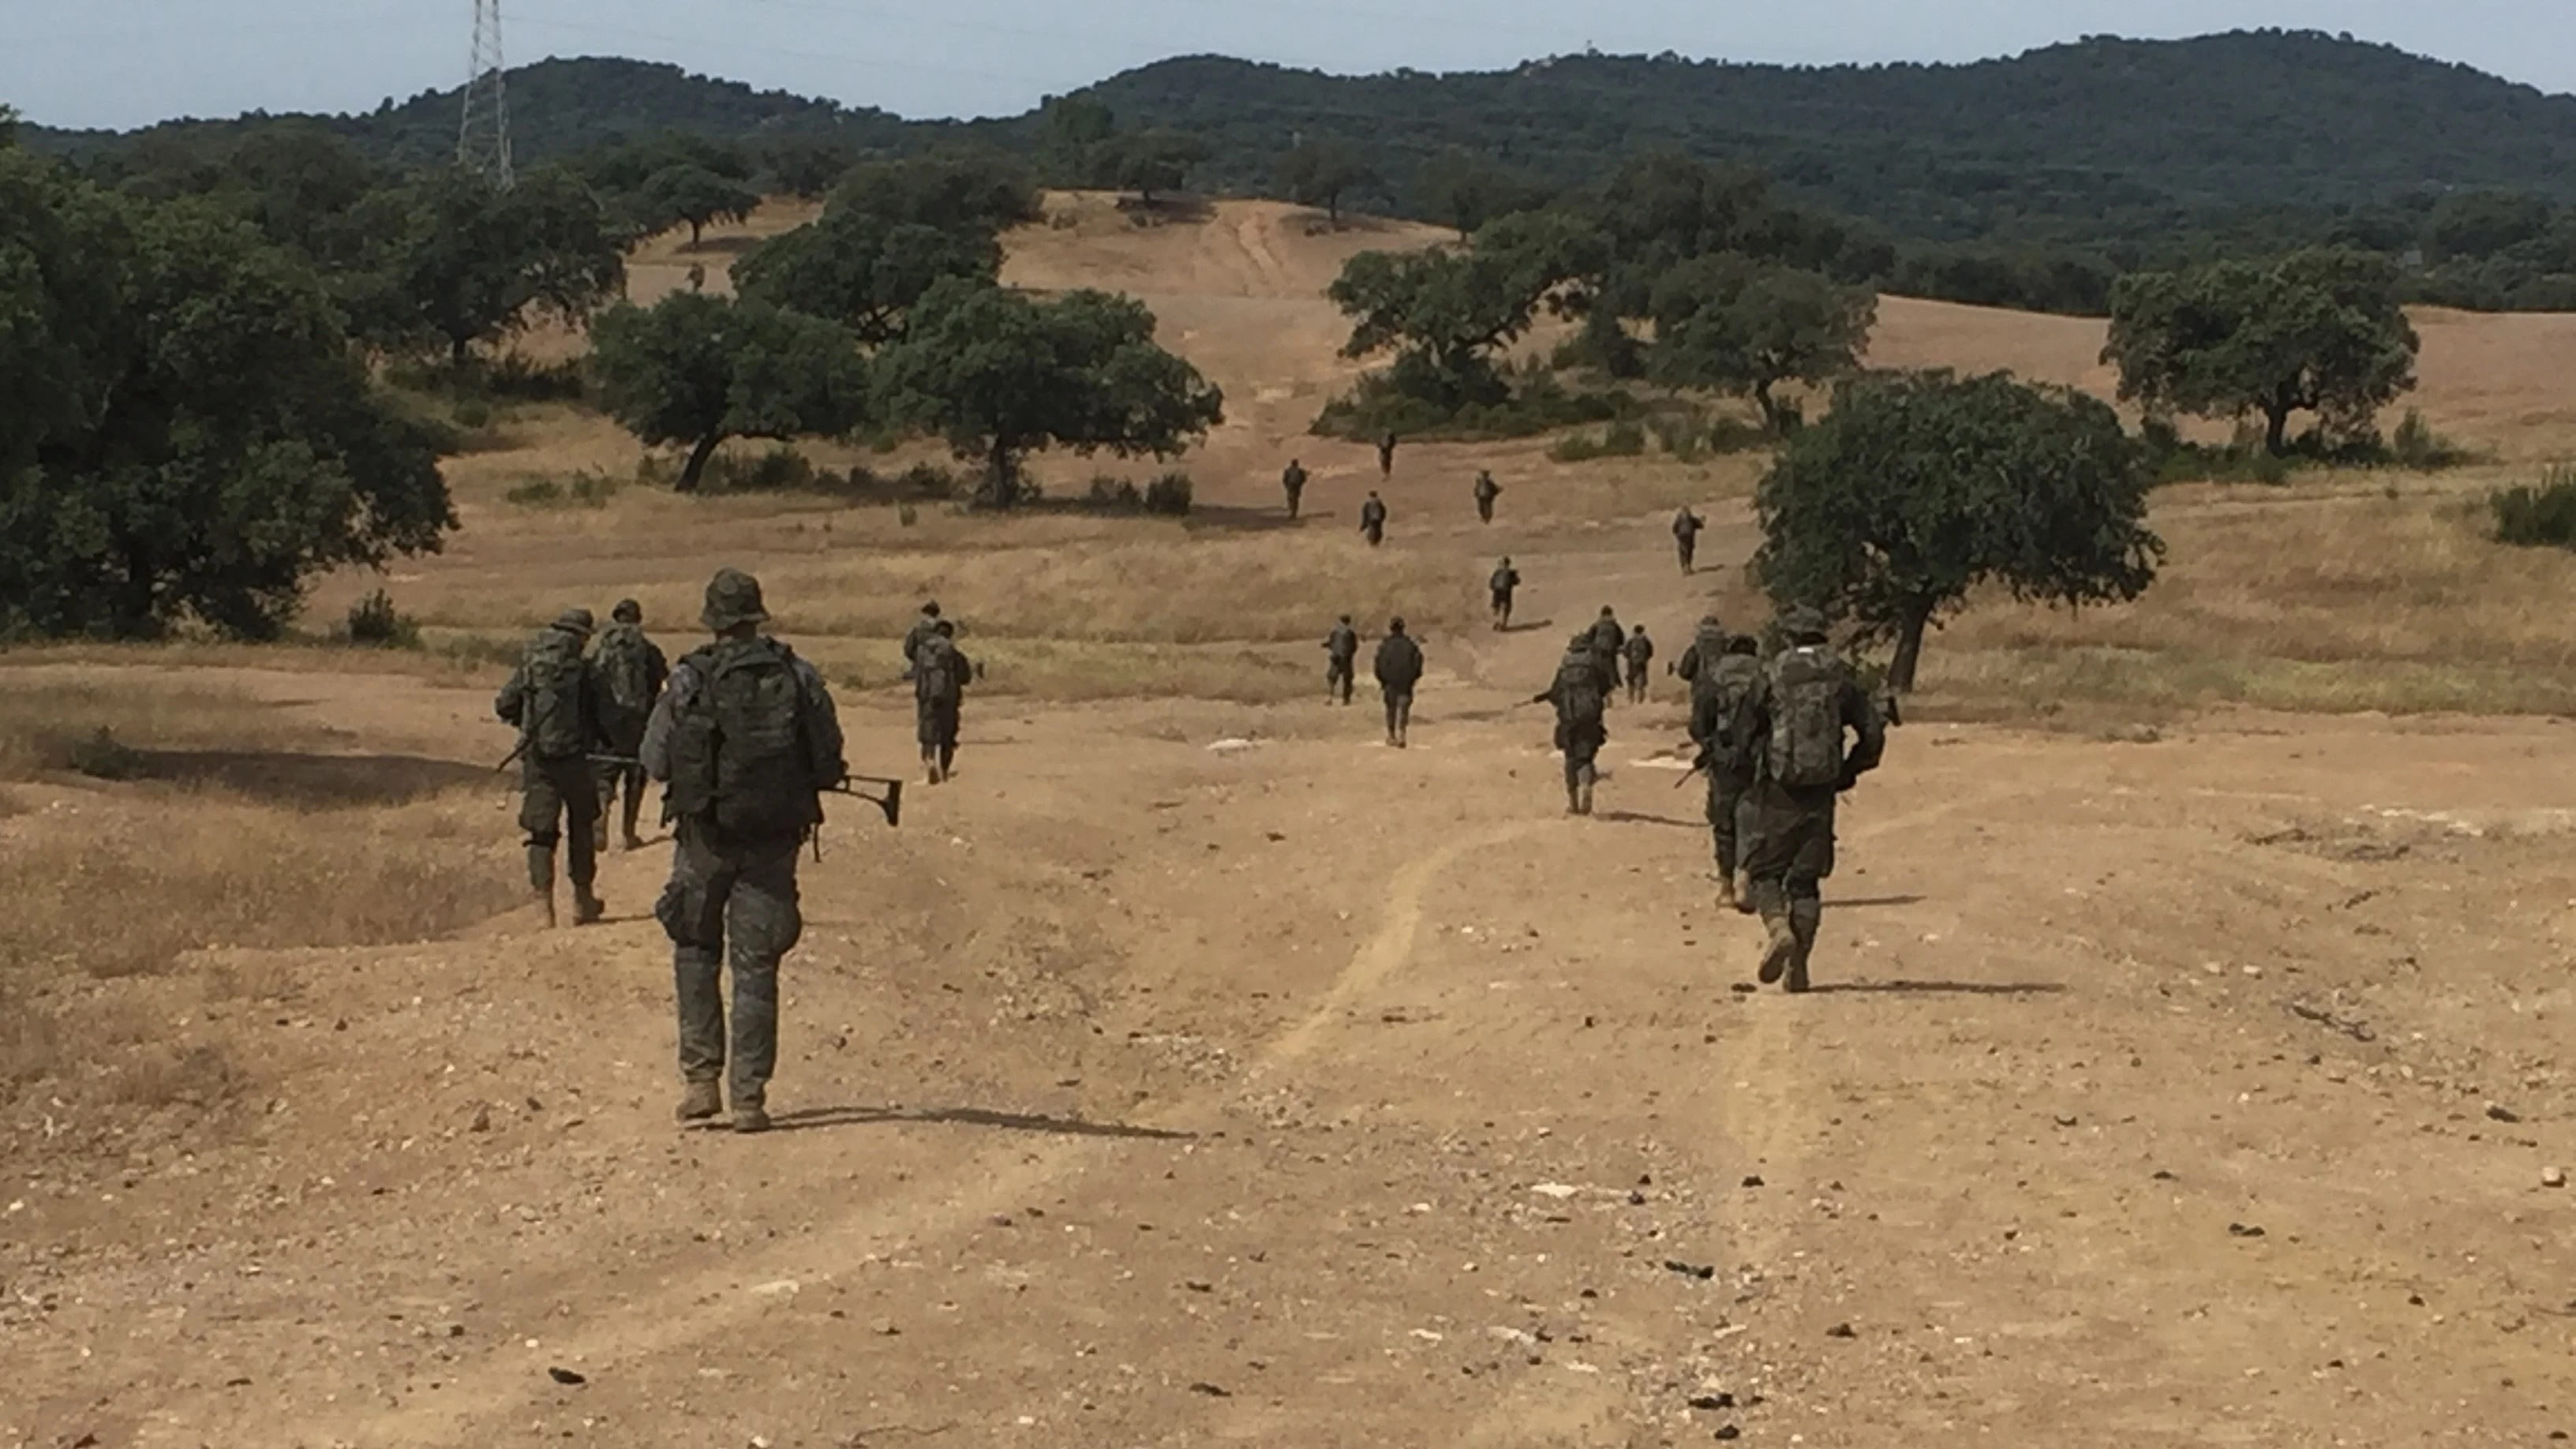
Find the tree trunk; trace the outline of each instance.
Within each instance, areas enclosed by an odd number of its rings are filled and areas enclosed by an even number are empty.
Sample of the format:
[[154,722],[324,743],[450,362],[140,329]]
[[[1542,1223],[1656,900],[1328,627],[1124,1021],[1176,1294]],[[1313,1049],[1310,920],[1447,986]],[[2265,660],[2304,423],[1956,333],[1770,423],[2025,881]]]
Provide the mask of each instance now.
[[2266,404],[2264,409],[2267,423],[2266,448],[2269,455],[2275,457],[2285,456],[2286,450],[2286,430],[2291,408],[2289,404],[2275,400]]
[[724,434],[718,433],[703,438],[694,446],[679,478],[674,485],[675,493],[694,494],[699,491],[703,473],[715,452],[724,440]]
[[1893,691],[1909,693],[1913,690],[1925,635],[1933,611],[1930,603],[1908,603],[1900,619],[1897,645],[1889,667],[1888,684]]
[[451,337],[450,365],[452,370],[460,371],[467,365],[469,358],[468,351],[471,339],[462,337]]
[[1783,435],[1784,431],[1780,407],[1771,394],[1771,383],[1767,381],[1756,382],[1752,390],[1753,396],[1761,411],[1767,429],[1776,436]]
[[997,443],[990,454],[986,500],[989,507],[1001,510],[1013,508],[1019,499],[1019,485],[1015,461],[1011,449]]
[[1339,200],[1339,193],[1333,193],[1327,197],[1328,217],[1328,222],[1332,230],[1338,231],[1340,227],[1338,208]]
[[692,219],[689,223],[691,228],[692,236],[690,247],[693,251],[702,244],[703,222]]

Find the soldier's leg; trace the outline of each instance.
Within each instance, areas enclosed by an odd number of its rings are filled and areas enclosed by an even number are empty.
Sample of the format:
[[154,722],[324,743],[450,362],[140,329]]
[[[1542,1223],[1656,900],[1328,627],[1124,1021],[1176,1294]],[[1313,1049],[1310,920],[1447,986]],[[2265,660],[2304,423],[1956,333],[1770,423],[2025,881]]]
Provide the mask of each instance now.
[[1777,784],[1757,787],[1745,816],[1751,832],[1741,841],[1740,866],[1749,879],[1751,900],[1766,928],[1766,940],[1757,978],[1764,984],[1776,983],[1786,974],[1796,952],[1796,939],[1791,918],[1788,882],[1797,858],[1801,813],[1798,805]]
[[1597,731],[1578,740],[1579,761],[1576,772],[1578,813],[1587,816],[1593,813],[1594,789],[1597,778],[1597,754],[1603,740]]
[[686,1088],[677,1115],[684,1121],[704,1120],[722,1111],[719,1083],[726,1064],[726,1026],[722,990],[726,907],[735,882],[734,870],[704,840],[701,827],[684,820],[677,828],[672,873],[654,912],[673,944],[678,1060]]
[[1399,747],[1409,746],[1409,728],[1411,707],[1413,702],[1412,692],[1408,689],[1397,697],[1395,704],[1395,717],[1396,736]]
[[777,1061],[778,973],[781,961],[801,937],[801,916],[796,876],[799,842],[790,841],[745,859],[733,897],[728,925],[733,983],[731,1056],[727,1078],[736,1132],[765,1130],[770,1124],[766,1111],[766,1089]]
[[565,797],[566,873],[574,891],[576,925],[598,921],[605,912],[595,892],[598,831],[603,812],[598,802],[596,777],[586,761],[576,761],[561,767],[556,787]]
[[1386,742],[1391,746],[1397,743],[1397,696],[1391,691],[1382,691],[1382,698],[1384,706]]
[[636,766],[622,766],[624,797],[623,801],[622,840],[624,848],[630,851],[641,848],[642,842],[638,828],[642,798],[645,787],[645,777],[641,768]]
[[1834,862],[1834,806],[1830,798],[1811,818],[1805,837],[1786,879],[1789,918],[1796,947],[1787,975],[1787,990],[1803,993],[1809,989],[1809,963],[1821,922],[1821,880],[1832,873]]
[[560,819],[565,805],[552,777],[532,763],[524,771],[520,824],[525,835],[527,872],[531,889],[541,902],[548,926],[557,924],[555,904],[556,855],[561,840]]
[[943,780],[953,775],[953,768],[962,726],[960,708],[952,705],[943,709],[940,719],[940,734],[938,764]]

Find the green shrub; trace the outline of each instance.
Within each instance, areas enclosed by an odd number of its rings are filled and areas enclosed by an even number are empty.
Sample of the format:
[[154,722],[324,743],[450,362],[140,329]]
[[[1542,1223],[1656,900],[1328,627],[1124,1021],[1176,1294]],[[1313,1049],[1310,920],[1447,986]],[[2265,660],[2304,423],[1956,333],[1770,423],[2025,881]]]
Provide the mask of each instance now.
[[1111,513],[1140,513],[1145,506],[1143,496],[1132,481],[1100,474],[1092,479],[1083,505],[1090,510]]
[[1560,438],[1549,450],[1549,457],[1557,462],[1571,463],[1607,457],[1639,456],[1645,451],[1646,435],[1643,426],[1635,421],[1620,421],[1612,424],[1598,436],[1576,433]]
[[115,739],[110,729],[102,726],[91,736],[72,746],[68,755],[68,762],[73,770],[83,775],[102,780],[123,781],[140,778],[147,772],[148,762],[143,754]]
[[1193,501],[1193,484],[1186,472],[1170,471],[1155,478],[1144,492],[1144,511],[1158,516],[1185,517],[1191,512]]
[[2389,460],[2399,466],[2420,471],[2431,471],[2459,466],[2471,460],[2469,452],[2433,428],[2416,409],[2408,409],[2386,446]]
[[1529,437],[1564,428],[1642,417],[1646,409],[1631,392],[1616,388],[1598,392],[1572,391],[1542,365],[1507,374],[1511,387],[1497,400],[1441,403],[1407,393],[1395,373],[1383,371],[1364,375],[1350,392],[1327,403],[1309,429],[1315,435],[1368,443],[1391,431],[1407,439],[1469,441]]
[[362,647],[419,649],[422,642],[418,622],[397,610],[386,589],[379,588],[351,605],[346,617],[345,634],[347,643]]
[[2576,466],[2559,465],[2549,468],[2538,485],[2520,485],[2490,493],[2488,503],[2498,541],[2513,546],[2576,549]]

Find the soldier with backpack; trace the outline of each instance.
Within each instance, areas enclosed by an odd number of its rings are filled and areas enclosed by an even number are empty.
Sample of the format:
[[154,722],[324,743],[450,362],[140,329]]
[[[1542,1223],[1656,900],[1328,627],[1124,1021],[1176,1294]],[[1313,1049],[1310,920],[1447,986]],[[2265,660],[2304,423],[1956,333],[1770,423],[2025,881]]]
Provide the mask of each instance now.
[[1712,830],[1720,903],[1748,912],[1754,909],[1749,886],[1741,874],[1744,806],[1755,780],[1756,754],[1746,734],[1745,713],[1764,676],[1753,635],[1723,637],[1723,653],[1712,651],[1710,665],[1694,670],[1689,731],[1707,779],[1706,815]]
[[1563,753],[1568,814],[1591,815],[1598,753],[1606,743],[1606,697],[1602,689],[1589,630],[1572,635],[1550,688],[1534,697],[1533,702],[1553,705],[1556,712],[1555,747]]
[[613,744],[604,727],[606,689],[584,652],[595,623],[588,609],[571,609],[529,642],[522,662],[494,700],[495,715],[520,731],[514,754],[522,766],[521,828],[525,831],[529,879],[550,927],[556,925],[555,874],[557,844],[567,845],[566,875],[574,890],[576,925],[601,920],[605,908],[594,892],[599,805],[592,756]]
[[1409,748],[1409,722],[1414,692],[1424,671],[1424,656],[1417,642],[1407,635],[1405,621],[1399,616],[1390,619],[1388,636],[1382,640],[1374,659],[1374,674],[1381,687],[1385,708],[1388,745],[1400,749]]
[[1474,480],[1473,495],[1480,522],[1489,526],[1493,520],[1495,502],[1503,490],[1489,470],[1480,470]]
[[1515,593],[1522,579],[1509,556],[1504,556],[1490,577],[1489,583],[1493,629],[1503,632],[1509,628]]
[[1672,672],[1687,683],[1696,686],[1704,670],[1713,667],[1729,652],[1730,637],[1718,616],[1713,613],[1703,616],[1698,623],[1694,640],[1672,667]]
[[1821,610],[1798,605],[1783,612],[1779,625],[1788,645],[1770,660],[1743,711],[1740,734],[1757,754],[1756,779],[1748,812],[1752,835],[1742,864],[1768,935],[1758,977],[1765,985],[1783,980],[1791,993],[1807,991],[1809,960],[1821,920],[1820,882],[1833,872],[1836,798],[1881,761],[1885,742],[1884,724],[1871,699],[1827,647],[1827,621]]
[[622,844],[627,852],[642,848],[638,827],[645,776],[636,760],[647,721],[668,678],[667,656],[645,635],[640,603],[625,598],[612,609],[612,625],[598,636],[591,659],[604,687],[603,714],[612,757],[599,760],[597,839],[606,842],[611,810],[623,789]]
[[912,667],[923,644],[935,634],[943,621],[941,607],[935,599],[924,603],[915,622],[907,632],[901,645],[906,667],[906,678],[912,677]]
[[1281,481],[1285,498],[1287,516],[1292,520],[1299,518],[1303,493],[1309,477],[1299,460],[1293,458],[1282,473]]
[[1697,536],[1707,525],[1689,506],[1684,505],[1677,513],[1671,525],[1681,571],[1686,576],[1694,571]]
[[1360,641],[1349,614],[1343,614],[1322,644],[1328,656],[1327,675],[1328,700],[1346,706],[1352,702],[1356,660]]
[[[714,1118],[730,1103],[735,1132],[759,1132],[770,1127],[765,1098],[777,1051],[777,969],[802,932],[796,878],[799,847],[823,818],[820,795],[847,778],[836,708],[818,671],[758,629],[768,618],[756,579],[728,567],[709,582],[702,619],[715,641],[679,660],[647,728],[641,757],[650,776],[665,783],[676,840],[671,877],[654,911],[673,944],[679,1063],[686,1087],[676,1115],[685,1123]],[[729,961],[733,983],[730,1039],[721,980]]]
[[963,693],[972,672],[972,664],[954,642],[954,626],[944,618],[917,652],[914,662],[918,738],[928,784],[942,784],[953,775],[954,760],[958,744]]
[[1626,665],[1626,681],[1630,703],[1643,703],[1647,698],[1650,678],[1648,673],[1655,650],[1645,625],[1641,623],[1631,632],[1621,651]]
[[1364,501],[1360,511],[1360,529],[1370,548],[1378,547],[1383,541],[1388,515],[1387,506],[1376,491],[1372,490]]
[[1620,687],[1620,660],[1626,644],[1626,631],[1619,623],[1611,606],[1605,605],[1589,631],[1590,645],[1606,702]]

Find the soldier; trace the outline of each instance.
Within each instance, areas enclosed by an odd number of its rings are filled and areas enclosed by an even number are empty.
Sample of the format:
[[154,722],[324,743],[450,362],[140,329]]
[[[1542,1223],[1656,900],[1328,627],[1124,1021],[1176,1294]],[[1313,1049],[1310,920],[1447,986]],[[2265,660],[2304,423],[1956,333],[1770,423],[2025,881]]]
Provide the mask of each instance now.
[[603,714],[612,758],[602,758],[597,772],[599,811],[596,840],[606,841],[611,809],[623,788],[622,845],[627,852],[642,848],[638,827],[645,777],[636,757],[648,719],[668,678],[667,656],[645,635],[640,604],[631,598],[620,601],[612,611],[612,625],[600,635],[593,649],[593,663],[604,685]]
[[1641,623],[1629,634],[1622,651],[1626,666],[1626,679],[1629,699],[1633,703],[1642,703],[1647,699],[1649,684],[1649,669],[1655,650],[1645,625]]
[[1521,577],[1509,556],[1504,556],[1489,579],[1493,628],[1497,631],[1506,630],[1509,626],[1515,592],[1521,581]]
[[942,618],[941,607],[935,599],[922,604],[919,616],[904,637],[902,649],[906,665],[906,678],[912,678],[912,667],[923,644],[936,633]]
[[1328,654],[1327,688],[1328,699],[1345,706],[1352,702],[1356,658],[1360,642],[1350,615],[1343,614],[1322,645]]
[[1687,576],[1694,572],[1697,536],[1706,525],[1704,521],[1692,511],[1688,505],[1684,505],[1673,520],[1671,527],[1676,544],[1681,572]]
[[[801,935],[796,873],[800,844],[822,820],[820,794],[846,778],[842,734],[832,699],[818,671],[757,629],[768,619],[756,579],[728,567],[708,584],[702,621],[716,639],[679,662],[648,726],[641,757],[650,776],[665,783],[677,833],[672,875],[654,911],[673,944],[679,1063],[686,1087],[676,1115],[685,1123],[715,1118],[730,1099],[735,1132],[767,1130],[766,1089],[776,1061],[778,965]],[[721,982],[728,955],[733,979],[730,1044]]]
[[1707,775],[1707,818],[1712,829],[1720,903],[1748,913],[1754,908],[1750,888],[1742,873],[1745,805],[1754,782],[1757,755],[1747,734],[1746,710],[1763,678],[1754,636],[1738,635],[1723,639],[1724,653],[1711,652],[1711,663],[1695,673],[1689,734],[1697,748],[1697,762]]
[[1309,477],[1299,461],[1293,458],[1282,473],[1281,480],[1285,499],[1287,516],[1293,521],[1299,517],[1303,492]]
[[1695,639],[1672,668],[1673,672],[1686,683],[1696,686],[1705,670],[1712,668],[1729,652],[1730,638],[1717,614],[1712,613],[1703,616],[1698,623]]
[[496,716],[519,730],[519,743],[512,753],[522,766],[521,826],[525,832],[529,880],[550,926],[556,925],[555,861],[558,842],[568,844],[566,875],[574,890],[576,925],[597,922],[605,909],[595,894],[596,830],[601,817],[593,757],[612,747],[604,722],[605,687],[584,652],[595,623],[588,609],[567,610],[527,645],[523,661],[494,700]]
[[1382,480],[1391,479],[1392,467],[1398,440],[1395,432],[1389,429],[1377,443],[1377,451]]
[[1751,833],[1742,867],[1768,935],[1758,977],[1765,985],[1785,979],[1789,992],[1807,991],[1809,959],[1821,919],[1820,881],[1832,873],[1836,798],[1881,761],[1886,736],[1879,713],[1843,664],[1826,649],[1827,623],[1821,610],[1799,605],[1784,612],[1779,623],[1788,645],[1770,661],[1744,712],[1745,734],[1759,757],[1747,818]]
[[1371,490],[1360,511],[1360,528],[1369,545],[1375,548],[1382,543],[1388,514],[1386,506],[1376,491]]
[[1618,622],[1612,606],[1604,605],[1589,634],[1605,702],[1618,691],[1620,684],[1619,662],[1626,642],[1626,632]]
[[939,785],[952,777],[960,730],[962,697],[974,666],[954,642],[954,625],[943,618],[918,652],[913,666],[916,694],[917,734],[928,784]]
[[1480,522],[1489,526],[1493,520],[1495,501],[1503,490],[1493,477],[1489,470],[1479,470],[1475,480],[1473,494]]
[[1555,746],[1563,753],[1568,814],[1590,815],[1598,754],[1606,741],[1606,695],[1602,692],[1589,630],[1573,635],[1549,689],[1534,697],[1533,702],[1553,705],[1556,711]]
[[1386,712],[1387,744],[1400,749],[1409,747],[1409,721],[1414,691],[1424,670],[1423,654],[1417,643],[1407,635],[1405,621],[1399,616],[1390,619],[1387,636],[1381,643],[1374,658],[1374,674],[1381,687]]

